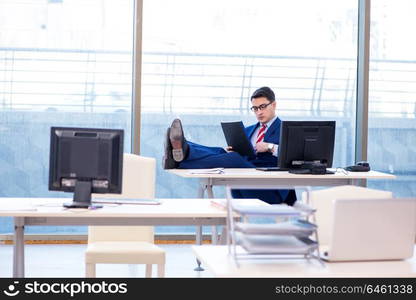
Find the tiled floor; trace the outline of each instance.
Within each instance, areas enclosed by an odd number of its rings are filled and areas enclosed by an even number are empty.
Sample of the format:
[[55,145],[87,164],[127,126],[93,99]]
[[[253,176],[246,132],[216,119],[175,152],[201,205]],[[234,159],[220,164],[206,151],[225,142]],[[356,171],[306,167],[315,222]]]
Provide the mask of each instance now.
[[[84,277],[85,270],[84,263],[84,252],[86,248],[86,244],[75,244],[65,245],[48,244],[46,245],[26,245],[25,248],[26,277],[51,277],[55,278],[64,277]],[[213,277],[211,273],[207,270],[199,272],[193,270],[197,266],[195,257],[191,249],[191,244],[159,244],[166,252],[166,277]],[[144,265],[97,265],[97,277],[144,277]],[[12,277],[12,245],[0,245],[0,277]],[[153,273],[156,277],[156,266],[153,266]]]

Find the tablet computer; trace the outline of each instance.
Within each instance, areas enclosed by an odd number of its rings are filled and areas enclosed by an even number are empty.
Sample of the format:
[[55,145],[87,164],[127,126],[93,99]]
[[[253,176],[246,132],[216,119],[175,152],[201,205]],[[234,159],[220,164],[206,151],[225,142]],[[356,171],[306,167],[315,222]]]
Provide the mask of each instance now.
[[250,157],[255,156],[254,149],[250,141],[245,132],[244,126],[242,121],[234,121],[232,122],[221,122],[222,129],[228,146],[231,146],[233,151],[237,152],[241,155]]

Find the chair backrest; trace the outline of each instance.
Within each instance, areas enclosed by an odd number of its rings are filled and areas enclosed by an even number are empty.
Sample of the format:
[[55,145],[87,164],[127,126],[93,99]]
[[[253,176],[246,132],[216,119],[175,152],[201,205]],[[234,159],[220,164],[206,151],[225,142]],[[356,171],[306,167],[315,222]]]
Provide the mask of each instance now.
[[[155,195],[155,176],[156,160],[153,158],[145,157],[133,154],[124,153],[123,158],[123,175],[122,194],[94,194],[93,197],[105,198],[146,198],[153,199]],[[149,226],[90,226],[88,229],[88,243],[99,241],[141,241],[154,242],[154,236],[153,227]]]
[[[319,190],[310,191],[310,205],[316,209],[316,222],[318,226],[318,231],[319,241],[321,245],[329,245],[331,240],[331,234],[333,226],[333,220],[334,200],[341,199],[373,199],[392,198],[392,192],[372,189],[357,186],[348,185],[344,186],[339,186],[331,188]],[[305,202],[306,196],[306,192],[302,194],[302,198]]]

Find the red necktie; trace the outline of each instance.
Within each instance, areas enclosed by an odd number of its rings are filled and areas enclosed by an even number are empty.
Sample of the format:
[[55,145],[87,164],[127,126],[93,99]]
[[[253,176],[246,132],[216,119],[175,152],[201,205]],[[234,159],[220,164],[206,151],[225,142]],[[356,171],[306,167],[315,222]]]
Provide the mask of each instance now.
[[263,124],[258,133],[257,136],[256,144],[263,141],[265,135],[265,131],[267,126],[264,124]]

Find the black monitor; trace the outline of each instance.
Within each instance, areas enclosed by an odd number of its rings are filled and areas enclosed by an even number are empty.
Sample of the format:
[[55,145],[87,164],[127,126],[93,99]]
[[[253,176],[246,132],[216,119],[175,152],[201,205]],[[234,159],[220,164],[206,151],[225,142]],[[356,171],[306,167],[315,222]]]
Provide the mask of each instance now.
[[324,166],[324,168],[328,168],[332,167],[335,136],[335,121],[282,121],[280,135],[278,159],[278,167],[291,170],[312,168],[310,166]]
[[91,206],[91,193],[115,193],[120,194],[122,190],[123,146],[124,130],[113,129],[73,128],[67,127],[51,127],[50,150],[49,183],[49,190],[69,192],[74,192],[73,202],[64,204],[65,207],[74,208],[87,208]]

